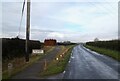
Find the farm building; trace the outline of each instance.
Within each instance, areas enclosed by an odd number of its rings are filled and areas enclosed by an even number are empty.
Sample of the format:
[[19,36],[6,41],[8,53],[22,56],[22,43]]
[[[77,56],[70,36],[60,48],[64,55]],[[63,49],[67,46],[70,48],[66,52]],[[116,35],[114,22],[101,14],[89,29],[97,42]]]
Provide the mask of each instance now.
[[47,46],[55,46],[57,43],[58,42],[54,39],[45,39],[44,41],[44,45]]

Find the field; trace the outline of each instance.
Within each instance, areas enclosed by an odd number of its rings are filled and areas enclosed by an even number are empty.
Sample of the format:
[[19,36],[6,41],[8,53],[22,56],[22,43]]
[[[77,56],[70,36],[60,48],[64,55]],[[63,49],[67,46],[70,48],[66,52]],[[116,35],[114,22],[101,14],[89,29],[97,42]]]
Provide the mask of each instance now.
[[87,42],[85,46],[86,47],[101,54],[108,55],[106,56],[112,57],[112,58],[117,60],[120,61],[120,52],[119,48],[120,50],[118,43],[119,45],[120,41],[118,40],[113,40],[109,41],[103,41],[91,42]]

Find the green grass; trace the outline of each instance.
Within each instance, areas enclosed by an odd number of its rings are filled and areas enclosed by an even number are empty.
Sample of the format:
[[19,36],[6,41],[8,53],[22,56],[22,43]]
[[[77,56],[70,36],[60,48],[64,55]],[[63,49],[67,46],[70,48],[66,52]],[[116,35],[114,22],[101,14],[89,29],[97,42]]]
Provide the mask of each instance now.
[[[69,60],[72,49],[74,46],[72,45],[68,47],[67,45],[64,49],[66,49],[65,48],[69,50],[64,54],[64,57],[59,58],[59,61],[55,60],[54,60],[51,62],[50,63],[47,68],[46,70],[45,70],[41,73],[40,74],[41,77],[47,77],[48,76],[57,74],[63,72]],[[60,53],[56,56],[58,57],[61,53]],[[65,51],[66,50],[64,50],[64,51]]]
[[84,46],[86,47],[101,54],[103,54],[113,58],[114,59],[118,61],[120,61],[120,52],[116,51],[117,50],[113,50],[102,48],[97,47],[86,45]]
[[13,70],[11,76],[8,75],[8,71],[7,69],[4,73],[3,71],[2,79],[9,79],[10,78],[19,72],[20,72],[29,66],[33,64],[33,63],[41,58],[42,58],[43,55],[37,55],[39,56],[35,56],[31,57],[29,63],[27,63],[23,62],[23,65],[18,68],[13,68]]
[[[31,55],[29,63],[25,63],[24,61],[19,61],[21,62],[17,63],[17,59],[15,59],[15,62],[14,60],[13,65],[15,65],[19,64],[19,67],[17,67],[13,68],[13,70],[10,77],[8,74],[8,70],[6,68],[6,70],[2,72],[2,79],[9,79],[13,76],[20,72],[31,65],[38,60],[43,58],[45,55],[46,53],[46,55],[50,53],[48,52],[50,52],[56,47],[52,47],[49,49],[47,49],[44,55],[40,55],[32,56]],[[18,63],[22,63],[22,65],[21,65]],[[21,58],[24,60],[24,57]],[[5,67],[4,65],[3,69]],[[19,57],[18,59],[20,59]],[[3,64],[4,64],[4,63],[3,62]],[[6,64],[7,64],[7,63],[6,62]],[[7,68],[7,65],[6,66]]]

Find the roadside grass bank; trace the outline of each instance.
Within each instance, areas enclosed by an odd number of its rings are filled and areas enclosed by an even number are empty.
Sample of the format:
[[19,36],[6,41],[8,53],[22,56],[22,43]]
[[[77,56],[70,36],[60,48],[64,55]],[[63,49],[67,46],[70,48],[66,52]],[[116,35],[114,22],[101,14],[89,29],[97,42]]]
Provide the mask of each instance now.
[[60,73],[64,71],[69,60],[71,54],[72,48],[73,50],[74,45],[70,45],[68,46],[64,46],[61,51],[57,54],[55,59],[54,59],[49,63],[44,71],[39,74],[39,76],[45,78],[46,77]]
[[111,50],[109,49],[96,47],[94,46],[84,45],[85,47],[90,49],[90,50],[98,52],[98,53],[106,55],[113,58],[114,59],[118,61],[120,61],[120,52],[115,50]]
[[[12,59],[14,60],[7,60],[6,62],[2,63],[2,68],[5,68],[3,69],[2,70],[2,79],[8,79],[20,72],[31,65],[35,62],[41,59],[46,55],[50,53],[48,52],[50,52],[56,47],[44,47],[43,49],[45,50],[45,54],[37,55],[32,55],[31,54],[29,63],[27,63],[25,62],[25,58],[24,57],[16,58]],[[13,65],[13,67],[10,74],[9,75],[8,67],[8,63],[12,63]]]

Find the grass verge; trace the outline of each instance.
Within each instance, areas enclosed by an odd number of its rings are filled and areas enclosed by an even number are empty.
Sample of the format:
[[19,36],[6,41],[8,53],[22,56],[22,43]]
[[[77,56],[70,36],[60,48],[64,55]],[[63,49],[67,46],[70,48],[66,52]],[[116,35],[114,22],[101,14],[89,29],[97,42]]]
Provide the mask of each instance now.
[[113,50],[102,48],[97,47],[93,46],[86,45],[84,46],[92,50],[93,51],[95,51],[101,54],[103,54],[113,58],[114,59],[118,61],[120,61],[120,52],[119,52],[115,50]]
[[[71,45],[69,46],[65,46],[63,50],[58,54],[57,54],[56,58],[59,58],[59,60],[53,59],[55,60],[51,61],[47,67],[47,69],[40,73],[40,76],[43,77],[47,77],[48,76],[57,74],[63,72],[69,60],[71,53],[72,49],[74,46],[75,45]],[[62,55],[62,57],[59,56]]]
[[41,55],[30,56],[30,60],[29,63],[26,63],[24,57],[18,58],[13,59],[15,60],[9,60],[9,62],[11,62],[12,63],[14,68],[13,69],[11,73],[11,75],[9,75],[7,67],[8,61],[6,63],[3,63],[2,68],[6,68],[2,73],[2,79],[8,79],[20,72],[26,68],[31,65],[38,60],[42,59],[46,54],[50,54],[48,53],[50,52],[56,47],[45,47],[44,50],[45,50],[45,54]]

